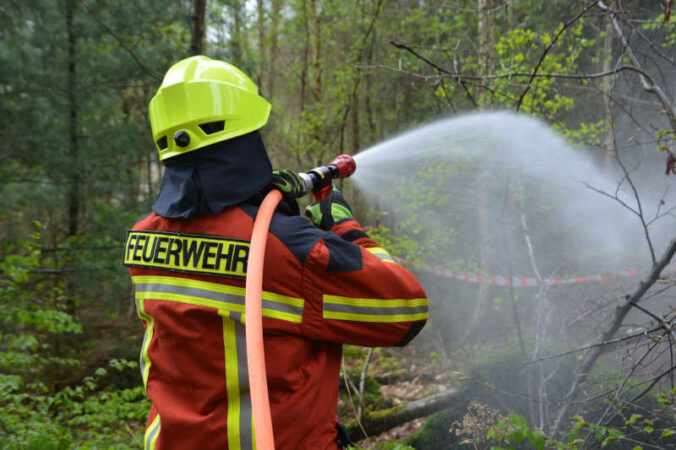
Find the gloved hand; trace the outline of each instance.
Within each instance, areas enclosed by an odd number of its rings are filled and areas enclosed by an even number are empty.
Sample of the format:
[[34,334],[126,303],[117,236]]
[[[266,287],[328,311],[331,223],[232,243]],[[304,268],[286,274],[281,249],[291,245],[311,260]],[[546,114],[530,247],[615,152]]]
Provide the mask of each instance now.
[[301,179],[295,172],[283,169],[281,170],[274,170],[272,178],[270,182],[270,186],[280,191],[283,195],[285,199],[294,199],[300,197],[304,194],[304,187]]
[[353,219],[353,215],[349,205],[345,200],[340,191],[334,185],[326,197],[318,203],[314,203],[306,207],[306,216],[310,218],[314,224],[323,229],[328,231],[339,221],[343,219]]

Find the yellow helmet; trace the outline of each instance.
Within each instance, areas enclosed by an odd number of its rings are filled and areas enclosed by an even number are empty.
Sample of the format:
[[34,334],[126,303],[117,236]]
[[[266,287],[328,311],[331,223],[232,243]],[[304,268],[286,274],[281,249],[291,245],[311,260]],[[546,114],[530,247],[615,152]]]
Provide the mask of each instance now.
[[260,95],[256,86],[243,72],[230,64],[203,56],[194,56],[178,62],[168,70],[161,85],[149,106],[149,115],[153,137],[159,152],[159,160],[164,160],[199,149],[218,142],[246,134],[258,129],[266,124],[270,113],[271,105]]

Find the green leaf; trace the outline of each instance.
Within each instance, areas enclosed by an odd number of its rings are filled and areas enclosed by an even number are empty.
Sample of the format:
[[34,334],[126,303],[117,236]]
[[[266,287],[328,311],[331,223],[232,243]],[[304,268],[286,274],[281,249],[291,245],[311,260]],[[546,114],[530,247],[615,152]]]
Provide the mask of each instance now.
[[617,429],[611,428],[607,430],[609,435],[610,436],[617,439],[621,439],[625,438],[625,434],[621,431]]
[[595,431],[595,436],[597,440],[600,440],[605,436],[607,431],[606,427],[597,427]]
[[625,425],[633,425],[638,419],[642,417],[642,415],[640,414],[632,414],[630,418],[630,419],[625,422]]
[[664,439],[676,434],[676,431],[673,429],[666,429],[661,433],[660,438],[660,439]]

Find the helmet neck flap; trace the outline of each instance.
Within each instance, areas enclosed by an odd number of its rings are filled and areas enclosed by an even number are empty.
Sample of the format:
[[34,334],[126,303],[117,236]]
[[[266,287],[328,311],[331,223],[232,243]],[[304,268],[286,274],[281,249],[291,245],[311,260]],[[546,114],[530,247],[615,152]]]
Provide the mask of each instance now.
[[153,205],[153,210],[159,215],[169,218],[185,218],[210,213],[218,214],[225,208],[245,201],[263,189],[270,181],[272,174],[272,168],[259,132],[255,131],[248,134],[216,143],[204,148],[164,161],[165,169],[160,192]]

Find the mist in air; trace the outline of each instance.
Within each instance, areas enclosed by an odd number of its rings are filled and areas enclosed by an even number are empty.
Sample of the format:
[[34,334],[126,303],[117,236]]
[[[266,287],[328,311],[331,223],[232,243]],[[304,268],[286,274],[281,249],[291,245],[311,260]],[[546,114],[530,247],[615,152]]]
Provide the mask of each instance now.
[[[380,212],[376,222],[391,227],[392,233],[403,232],[424,248],[415,249],[418,259],[429,265],[503,275],[533,277],[533,270],[524,236],[530,236],[536,261],[543,278],[612,273],[619,270],[648,268],[650,255],[641,221],[627,207],[639,209],[633,190],[614,158],[593,156],[590,151],[570,145],[540,120],[507,112],[488,112],[448,118],[415,129],[356,154],[357,170],[352,178],[356,191]],[[647,222],[659,217],[649,228],[657,254],[668,239],[667,231],[676,229],[674,214],[665,214],[676,202],[657,172],[648,179],[637,171],[633,175]]]

